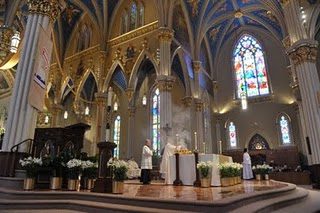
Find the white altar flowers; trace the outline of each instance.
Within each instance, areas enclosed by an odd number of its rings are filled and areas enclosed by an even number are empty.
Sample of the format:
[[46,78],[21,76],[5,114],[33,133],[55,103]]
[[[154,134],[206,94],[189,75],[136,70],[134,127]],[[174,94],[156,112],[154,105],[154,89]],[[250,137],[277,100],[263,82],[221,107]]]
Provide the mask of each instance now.
[[37,158],[27,157],[29,158],[20,159],[19,162],[22,167],[26,170],[26,174],[27,178],[34,178],[37,174],[38,169],[43,163],[41,158]]

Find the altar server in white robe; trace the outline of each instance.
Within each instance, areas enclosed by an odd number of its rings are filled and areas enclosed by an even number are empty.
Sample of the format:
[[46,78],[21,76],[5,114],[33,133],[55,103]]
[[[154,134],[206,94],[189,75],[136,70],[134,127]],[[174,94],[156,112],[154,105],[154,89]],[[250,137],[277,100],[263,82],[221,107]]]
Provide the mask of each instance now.
[[247,152],[247,148],[244,149],[243,160],[243,179],[246,180],[251,179],[253,178],[253,174],[251,164],[251,159],[249,153]]
[[179,146],[172,145],[169,141],[165,146],[164,149],[162,156],[162,158],[160,166],[160,172],[163,178],[165,178],[165,183],[167,183],[168,179],[168,178],[171,174],[170,175],[169,164],[169,157],[173,155],[174,155],[175,151],[181,147]]
[[152,158],[153,152],[151,148],[151,143],[150,139],[146,139],[145,144],[143,147],[142,153],[141,164],[141,177],[140,182],[143,182],[143,184],[150,184],[151,180],[150,174],[152,169]]

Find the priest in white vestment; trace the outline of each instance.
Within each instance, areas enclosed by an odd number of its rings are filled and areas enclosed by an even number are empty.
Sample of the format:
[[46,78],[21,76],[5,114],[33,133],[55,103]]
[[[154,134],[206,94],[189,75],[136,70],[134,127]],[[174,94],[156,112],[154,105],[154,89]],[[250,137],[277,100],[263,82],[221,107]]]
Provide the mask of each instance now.
[[[160,166],[160,170],[161,176],[165,179],[165,183],[168,183],[168,177],[170,177],[169,162],[170,164],[169,160],[170,156],[174,155],[174,154],[176,150],[180,150],[182,146],[180,144],[179,146],[173,145],[169,142],[168,141],[164,148],[162,156],[162,158]],[[178,142],[179,144],[181,143],[179,142]]]
[[251,159],[249,153],[247,152],[247,148],[244,149],[243,160],[243,179],[246,180],[251,179],[253,178],[253,174],[251,164]]
[[141,162],[141,175],[140,182],[143,182],[143,184],[150,184],[151,180],[151,176],[150,176],[152,168],[152,160],[153,152],[151,148],[151,141],[152,140],[148,139],[145,141],[145,145],[143,146]]

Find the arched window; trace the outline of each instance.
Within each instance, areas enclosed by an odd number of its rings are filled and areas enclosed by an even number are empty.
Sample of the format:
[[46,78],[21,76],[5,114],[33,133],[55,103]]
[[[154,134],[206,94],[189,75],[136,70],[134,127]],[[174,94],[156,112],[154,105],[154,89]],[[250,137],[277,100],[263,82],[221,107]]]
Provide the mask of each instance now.
[[241,37],[235,47],[233,55],[234,61],[234,69],[236,82],[236,86],[237,98],[241,98],[241,94],[245,93],[247,97],[252,97],[264,95],[268,95],[270,92],[265,61],[264,55],[262,47],[258,41],[252,36],[246,34]]
[[136,3],[132,3],[130,10],[130,20],[129,29],[130,31],[135,29],[137,26],[138,13],[138,9]]
[[114,126],[113,139],[114,143],[118,146],[114,149],[114,157],[120,158],[119,157],[119,153],[120,137],[120,124],[121,120],[119,115],[118,115],[115,120],[114,122]]
[[139,21],[138,26],[140,27],[144,25],[144,6],[140,1],[139,8]]
[[292,144],[291,129],[290,120],[289,116],[283,113],[281,113],[278,117],[277,121],[278,125],[280,138],[281,144],[285,145]]
[[159,156],[160,154],[160,93],[158,88],[157,88],[152,95],[152,137],[153,149]]
[[229,144],[230,148],[233,148],[237,147],[237,138],[236,127],[233,122],[229,122],[228,127],[227,125],[228,130],[227,128],[228,132],[228,136]]
[[127,32],[128,32],[128,15],[127,11],[124,11],[122,16],[121,23],[122,21],[121,26],[121,34],[123,34]]

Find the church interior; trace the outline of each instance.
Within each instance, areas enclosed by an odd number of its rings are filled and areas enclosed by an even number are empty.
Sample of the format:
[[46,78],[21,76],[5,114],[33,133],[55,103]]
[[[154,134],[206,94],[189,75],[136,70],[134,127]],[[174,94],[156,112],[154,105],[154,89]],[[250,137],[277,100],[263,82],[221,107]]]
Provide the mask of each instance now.
[[[302,208],[312,212],[320,211],[320,58],[318,42],[320,42],[320,0],[53,0],[0,0],[0,212],[37,212],[43,210],[55,212],[222,212],[300,212]],[[244,148],[249,152],[250,169],[255,175],[245,180]],[[141,169],[150,171],[151,184],[141,184],[139,180]],[[143,151],[146,146],[152,151],[150,168],[144,168],[145,155]],[[202,163],[209,167],[209,187],[204,187]],[[115,170],[124,161],[127,178],[117,177]],[[59,177],[60,188],[51,188],[51,177]],[[226,186],[222,179],[233,176],[240,179]],[[236,174],[224,173],[224,166],[233,167]],[[260,180],[259,166],[267,167]],[[75,180],[74,189],[70,188],[69,180]],[[80,174],[93,182],[87,182],[80,178]],[[115,188],[122,190],[119,194],[112,193]],[[73,179],[68,175],[78,173],[77,178]],[[122,184],[113,185],[118,178]],[[83,165],[89,161],[93,167]],[[28,168],[27,157],[32,161]],[[147,145],[146,139],[150,139],[151,145]],[[25,182],[30,179],[32,187]],[[87,168],[95,168],[94,172]]]

